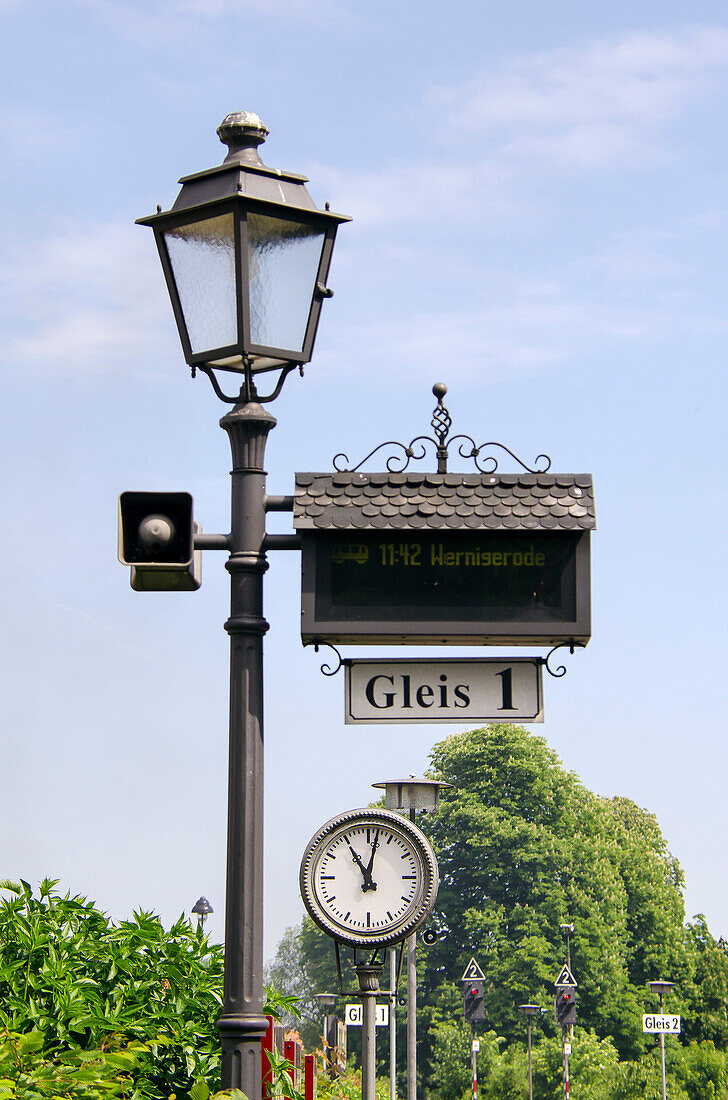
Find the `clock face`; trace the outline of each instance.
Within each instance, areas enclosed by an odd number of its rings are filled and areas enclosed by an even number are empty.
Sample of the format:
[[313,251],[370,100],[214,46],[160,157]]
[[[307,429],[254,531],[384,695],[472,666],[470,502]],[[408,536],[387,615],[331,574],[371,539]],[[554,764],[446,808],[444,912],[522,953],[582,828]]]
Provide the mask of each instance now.
[[303,901],[314,921],[330,935],[344,943],[372,946],[397,942],[412,933],[431,911],[437,894],[438,876],[436,860],[428,841],[417,827],[397,814],[382,810],[355,810],[338,816],[323,826],[309,844],[302,860],[300,878]]

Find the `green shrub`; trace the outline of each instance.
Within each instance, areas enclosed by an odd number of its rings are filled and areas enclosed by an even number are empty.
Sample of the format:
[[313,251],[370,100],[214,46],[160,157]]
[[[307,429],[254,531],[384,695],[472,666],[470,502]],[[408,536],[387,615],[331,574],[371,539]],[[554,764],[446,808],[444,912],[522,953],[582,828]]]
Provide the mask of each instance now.
[[42,1055],[51,1060],[84,1052],[135,1049],[134,1075],[136,1096],[159,1100],[173,1093],[184,1097],[198,1078],[217,1088],[219,1069],[219,1039],[216,1026],[222,997],[223,950],[182,917],[167,932],[156,915],[139,911],[129,920],[114,924],[85,897],[57,894],[55,880],[44,880],[36,897],[27,882],[0,884],[11,895],[0,903],[0,1026],[18,1035],[33,1033],[43,1035]]

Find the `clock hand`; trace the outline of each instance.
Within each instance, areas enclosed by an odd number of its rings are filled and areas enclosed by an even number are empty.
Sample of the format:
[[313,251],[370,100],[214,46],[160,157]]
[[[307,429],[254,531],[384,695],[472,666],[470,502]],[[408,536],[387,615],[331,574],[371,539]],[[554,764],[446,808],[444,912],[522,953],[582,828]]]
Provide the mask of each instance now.
[[379,846],[378,838],[379,834],[379,828],[377,828],[374,835],[374,838],[371,849],[371,853],[367,868],[367,873],[371,879],[371,875],[376,851]]
[[349,849],[352,855],[354,861],[358,866],[362,873],[364,880],[362,886],[362,890],[365,891],[369,889],[376,889],[376,883],[373,882],[369,869],[365,868],[360,858],[351,845],[349,845]]

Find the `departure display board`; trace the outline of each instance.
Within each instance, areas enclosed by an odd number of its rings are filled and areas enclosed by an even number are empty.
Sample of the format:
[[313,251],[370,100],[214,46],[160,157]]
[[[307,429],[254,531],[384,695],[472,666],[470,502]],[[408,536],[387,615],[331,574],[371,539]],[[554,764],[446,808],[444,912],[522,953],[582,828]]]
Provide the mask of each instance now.
[[583,532],[463,531],[443,533],[417,530],[349,531],[305,535],[303,542],[303,639],[377,641],[480,642],[489,637],[526,643],[586,639],[589,634],[588,581],[588,534]]

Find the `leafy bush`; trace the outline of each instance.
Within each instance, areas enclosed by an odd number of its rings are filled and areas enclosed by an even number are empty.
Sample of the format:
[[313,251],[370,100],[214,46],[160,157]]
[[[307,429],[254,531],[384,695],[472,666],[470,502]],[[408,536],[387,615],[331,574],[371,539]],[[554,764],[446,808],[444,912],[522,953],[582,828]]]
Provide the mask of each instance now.
[[195,1080],[203,1079],[216,1088],[219,1071],[219,1041],[216,1025],[222,994],[223,950],[182,917],[166,932],[158,916],[139,911],[130,920],[115,924],[84,897],[57,894],[55,880],[44,880],[36,897],[28,883],[0,883],[11,896],[0,903],[0,1024],[12,1033],[43,1035],[42,1053],[48,1060],[75,1055],[79,1052],[109,1051],[132,1044],[135,1053],[134,1078],[138,1097],[156,1098],[186,1095]]
[[0,1100],[58,1100],[62,1097],[71,1100],[111,1100],[129,1097],[134,1091],[132,1071],[147,1052],[145,1045],[133,1043],[120,1050],[67,1051],[54,1057],[42,1056],[46,1036],[41,1032],[34,1030],[24,1034],[0,1031]]

